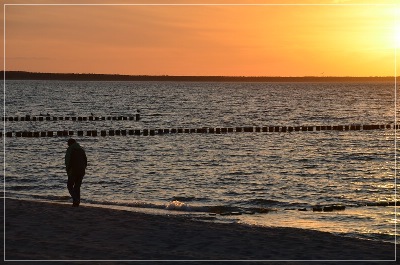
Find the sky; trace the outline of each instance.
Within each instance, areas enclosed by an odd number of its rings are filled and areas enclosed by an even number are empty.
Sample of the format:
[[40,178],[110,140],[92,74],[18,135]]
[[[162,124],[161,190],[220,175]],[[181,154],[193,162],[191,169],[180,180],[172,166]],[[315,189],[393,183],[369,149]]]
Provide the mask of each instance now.
[[[61,73],[82,73],[148,75],[265,76],[388,76],[399,75],[400,62],[400,5],[391,0],[373,1],[320,0],[290,1],[211,0],[165,1],[76,1],[34,1],[2,0],[2,32],[4,37],[3,70]],[[95,5],[93,4],[126,4],[146,3],[146,5]],[[148,5],[152,3],[177,5]],[[203,4],[201,5],[178,5],[183,4]],[[49,5],[64,3],[68,5]],[[75,5],[85,3],[94,5]]]

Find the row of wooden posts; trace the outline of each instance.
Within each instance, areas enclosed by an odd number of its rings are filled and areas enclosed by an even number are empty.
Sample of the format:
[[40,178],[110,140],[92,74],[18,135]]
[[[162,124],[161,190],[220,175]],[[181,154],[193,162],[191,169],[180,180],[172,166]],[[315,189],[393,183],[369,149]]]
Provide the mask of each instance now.
[[19,116],[11,117],[2,117],[2,121],[40,121],[69,121],[67,120],[74,121],[90,121],[119,120],[123,120],[138,121],[142,118],[140,118],[140,114],[134,114],[136,115],[126,116],[107,116],[101,117],[95,116],[97,117],[91,116],[88,117],[84,116],[85,117],[79,116],[80,117],[74,116],[68,116],[64,117],[64,116],[60,117],[56,116],[32,116],[27,115],[23,117],[17,117]]
[[[99,131],[95,130],[88,130],[86,131],[80,130],[76,132],[67,130],[59,131],[53,131],[31,132],[24,131],[20,132],[6,132],[5,137],[51,137],[58,136],[62,137],[78,135],[79,136],[91,136],[95,137],[100,136],[114,136],[141,135],[148,136],[181,133],[198,133],[219,134],[247,132],[276,132],[323,131],[350,131],[371,130],[400,129],[400,125],[382,124],[384,125],[349,125],[327,126],[275,126],[253,127],[255,126],[247,127],[213,128],[207,127],[190,129],[186,128],[158,129],[140,129],[118,130],[103,130]],[[2,132],[0,132],[0,136],[4,136]]]

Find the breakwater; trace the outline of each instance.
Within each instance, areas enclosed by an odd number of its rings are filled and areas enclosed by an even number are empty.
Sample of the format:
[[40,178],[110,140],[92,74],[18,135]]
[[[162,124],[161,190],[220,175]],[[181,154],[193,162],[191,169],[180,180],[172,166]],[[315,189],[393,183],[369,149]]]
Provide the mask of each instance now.
[[2,117],[2,121],[6,121],[15,122],[22,121],[20,122],[27,121],[33,122],[40,121],[94,121],[116,120],[120,120],[139,121],[141,118],[139,112],[138,114],[125,116],[52,116],[48,115],[32,116],[28,115],[20,117],[16,116]]
[[98,130],[82,130],[74,131],[70,130],[54,131],[34,131],[0,132],[0,136],[13,137],[60,137],[83,136],[95,137],[99,136],[103,137],[110,136],[127,136],[131,135],[142,136],[150,136],[172,134],[216,134],[239,133],[267,133],[271,132],[278,133],[305,132],[334,131],[358,131],[381,130],[390,130],[399,129],[400,125],[386,124],[375,124],[373,125],[349,125],[309,126],[256,126],[234,127],[212,127],[190,128],[175,128],[153,129],[120,129]]

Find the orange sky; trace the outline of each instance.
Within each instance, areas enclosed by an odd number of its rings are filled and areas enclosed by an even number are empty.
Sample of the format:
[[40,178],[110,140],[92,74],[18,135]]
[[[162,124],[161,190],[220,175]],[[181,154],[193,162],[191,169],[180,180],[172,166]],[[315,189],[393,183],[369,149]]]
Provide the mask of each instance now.
[[[259,6],[241,5],[167,6],[93,6],[5,5],[6,70],[18,70],[40,72],[97,73],[145,75],[214,75],[247,76],[390,76],[395,75],[395,47],[400,48],[400,26],[396,29],[396,12],[400,18],[400,5],[357,5],[361,3],[391,4],[397,1],[315,1],[221,1],[217,3],[250,3],[306,4],[302,5],[271,5]],[[61,1],[2,1],[6,3],[60,3]],[[117,1],[63,1],[68,4],[79,3],[112,3]],[[205,1],[174,1],[174,3],[208,3]],[[140,3],[136,1],[119,1],[118,3]]]

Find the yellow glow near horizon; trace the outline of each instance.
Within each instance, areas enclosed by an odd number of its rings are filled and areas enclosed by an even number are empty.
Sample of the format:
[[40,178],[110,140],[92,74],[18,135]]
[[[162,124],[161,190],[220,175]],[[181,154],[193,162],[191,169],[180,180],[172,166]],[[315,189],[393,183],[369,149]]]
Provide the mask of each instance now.
[[[395,48],[400,48],[400,7],[396,7],[388,10],[382,14],[382,17],[386,17],[386,27],[389,28],[389,35],[390,35],[387,39],[388,42],[390,47]],[[393,17],[393,20],[389,19]]]
[[[396,48],[398,48],[399,50],[400,46],[400,19],[399,21],[395,27],[395,42]],[[399,14],[400,16],[400,11]]]

